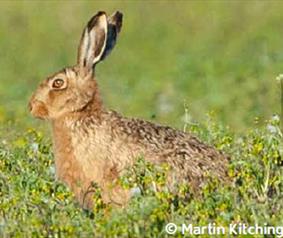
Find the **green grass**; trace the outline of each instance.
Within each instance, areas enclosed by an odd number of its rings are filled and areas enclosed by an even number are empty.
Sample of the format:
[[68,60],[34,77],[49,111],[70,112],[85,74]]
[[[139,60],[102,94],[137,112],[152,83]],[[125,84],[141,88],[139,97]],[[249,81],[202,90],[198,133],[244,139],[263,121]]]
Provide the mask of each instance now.
[[[205,224],[212,222],[225,226],[232,222],[256,223],[282,226],[283,215],[283,160],[282,133],[279,129],[279,119],[274,114],[280,115],[280,84],[274,79],[282,72],[283,58],[283,24],[282,17],[283,3],[276,1],[118,1],[0,1],[0,8],[0,218],[0,237],[117,237],[166,237],[164,227],[167,222]],[[153,191],[151,183],[162,183],[162,176],[167,172],[138,160],[136,174],[130,174],[126,180],[121,181],[125,186],[138,185],[143,188],[143,194],[135,197],[125,209],[112,208],[101,204],[98,193],[93,214],[81,210],[67,187],[55,180],[54,162],[48,128],[46,124],[31,118],[27,110],[28,99],[40,81],[50,74],[64,67],[75,63],[77,47],[84,24],[98,10],[112,12],[118,9],[124,13],[124,25],[116,48],[106,60],[97,67],[97,77],[106,106],[129,116],[139,117],[186,129],[208,143],[214,145],[231,156],[229,174],[234,185],[221,187],[213,180],[204,187],[199,198],[191,196],[188,187],[180,186],[178,196],[165,190]],[[147,176],[141,176],[140,170],[148,170]]]
[[254,117],[259,117],[262,124],[271,114],[280,112],[279,97],[279,87],[275,80],[276,76],[282,71],[283,53],[283,38],[281,13],[283,9],[283,5],[280,1],[268,2],[255,1],[237,2],[206,1],[201,4],[197,1],[152,1],[147,3],[143,1],[84,1],[76,2],[58,1],[37,1],[1,1],[0,20],[1,55],[0,60],[1,74],[0,83],[0,121],[7,119],[15,120],[27,125],[35,122],[29,118],[26,108],[27,100],[38,83],[50,74],[64,67],[75,63],[77,45],[83,28],[87,21],[97,10],[102,9],[112,12],[119,8],[124,14],[124,26],[116,48],[108,59],[97,67],[97,75],[106,105],[128,115],[142,117],[148,119],[154,115],[157,121],[180,127],[183,123],[180,119],[184,114],[183,101],[187,101],[193,118],[203,121],[206,111],[216,111],[218,120],[238,131],[244,131],[247,126],[252,126]]
[[[282,226],[283,214],[283,162],[282,157],[283,149],[282,134],[279,128],[279,117],[274,117],[265,127],[249,131],[245,136],[236,136],[225,129],[218,126],[211,118],[202,126],[190,126],[189,130],[195,134],[231,155],[229,174],[232,183],[223,187],[213,178],[202,188],[198,197],[191,195],[189,186],[180,184],[177,195],[169,192],[164,186],[167,168],[163,166],[157,167],[138,158],[134,169],[130,169],[121,180],[121,184],[126,187],[140,187],[141,194],[133,198],[128,206],[124,208],[111,207],[101,203],[99,189],[94,198],[96,202],[92,213],[84,212],[76,203],[72,194],[64,185],[54,179],[54,164],[49,141],[45,139],[43,135],[33,130],[29,130],[25,134],[10,141],[2,139],[0,143],[0,236],[5,237],[147,237],[168,237],[164,229],[167,222],[173,222],[179,225],[183,223],[187,224],[206,225],[211,222],[225,227],[232,223],[239,222],[254,225]],[[253,237],[266,237],[261,234]],[[156,185],[159,189],[153,189]]]

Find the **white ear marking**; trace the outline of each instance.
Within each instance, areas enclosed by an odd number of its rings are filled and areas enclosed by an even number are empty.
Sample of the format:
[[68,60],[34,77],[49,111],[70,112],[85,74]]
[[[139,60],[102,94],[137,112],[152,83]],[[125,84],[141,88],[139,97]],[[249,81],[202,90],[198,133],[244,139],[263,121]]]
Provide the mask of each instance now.
[[[81,48],[80,51],[83,52],[88,52],[89,46],[90,45],[89,40],[89,36],[87,28],[84,30],[82,42],[81,44]],[[79,60],[82,65],[81,66],[81,67],[85,67],[86,65],[86,59],[84,54],[82,53],[80,54],[80,58]]]
[[[101,25],[101,27],[104,32],[103,46],[102,47],[99,54],[93,59],[93,65],[94,65],[99,61],[102,56],[102,55],[104,52],[106,46],[107,36],[107,30],[108,32],[107,23],[107,19],[106,15],[104,15],[100,18],[99,19],[99,23],[97,24]],[[90,34],[91,38],[90,42],[94,42],[96,45],[97,41],[96,43],[95,38],[96,37],[94,34]],[[95,47],[98,45],[93,46]],[[91,52],[91,50],[88,51]]]
[[81,40],[79,48],[78,57],[78,62],[81,69],[85,72],[85,70],[89,72],[92,71],[93,66],[99,61],[100,61],[106,46],[107,36],[107,27],[108,27],[106,14],[103,12],[98,12],[95,16],[91,18],[84,30]]

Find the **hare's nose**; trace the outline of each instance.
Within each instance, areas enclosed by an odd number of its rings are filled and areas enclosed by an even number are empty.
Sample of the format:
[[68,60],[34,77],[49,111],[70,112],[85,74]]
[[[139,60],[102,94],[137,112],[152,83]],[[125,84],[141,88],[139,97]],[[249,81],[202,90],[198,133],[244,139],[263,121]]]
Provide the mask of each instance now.
[[31,111],[32,111],[32,105],[31,100],[28,104],[28,110]]
[[34,96],[32,96],[29,101],[28,106],[28,110],[31,112],[33,108],[33,106]]

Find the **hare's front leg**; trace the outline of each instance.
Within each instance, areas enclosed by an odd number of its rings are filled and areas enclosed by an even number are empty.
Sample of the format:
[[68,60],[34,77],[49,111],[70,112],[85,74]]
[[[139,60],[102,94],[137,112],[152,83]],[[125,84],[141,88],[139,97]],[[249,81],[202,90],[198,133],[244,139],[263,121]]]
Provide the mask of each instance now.
[[130,194],[128,190],[124,189],[118,184],[115,181],[111,183],[111,181],[107,182],[102,186],[89,186],[89,188],[85,190],[83,194],[81,192],[79,196],[76,196],[80,203],[83,208],[91,210],[94,206],[96,193],[96,189],[99,189],[101,192],[101,196],[103,203],[108,204],[110,204],[116,206],[121,206],[126,205],[130,198]]
[[119,173],[117,169],[116,165],[109,166],[109,164],[100,168],[100,171],[103,171],[103,175],[99,179],[95,178],[94,180],[90,180],[84,184],[89,186],[84,186],[83,191],[83,196],[80,192],[79,199],[80,203],[84,208],[88,209],[92,209],[95,201],[94,196],[96,196],[98,190],[100,190],[102,200],[105,204],[109,204],[119,206],[123,206],[129,201],[130,197],[130,192],[122,187],[119,182]]
[[130,198],[130,194],[129,190],[125,189],[120,185],[119,180],[120,175],[117,169],[117,165],[112,165],[112,166],[105,169],[104,171],[105,171],[103,179],[102,190],[102,198],[105,203],[110,203],[114,205],[122,206],[126,204],[129,200]]

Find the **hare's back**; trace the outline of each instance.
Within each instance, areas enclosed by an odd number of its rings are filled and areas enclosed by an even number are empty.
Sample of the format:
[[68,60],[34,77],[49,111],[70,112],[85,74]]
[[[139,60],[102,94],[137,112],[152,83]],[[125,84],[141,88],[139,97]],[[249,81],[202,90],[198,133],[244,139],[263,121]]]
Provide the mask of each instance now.
[[196,137],[191,134],[166,126],[160,125],[147,121],[141,119],[131,118],[126,118],[121,116],[115,112],[111,112],[111,116],[114,120],[114,126],[118,133],[123,134],[121,137],[128,138],[128,140],[133,141],[138,144],[143,146],[146,150],[150,150],[153,152],[162,154],[172,158],[177,157],[182,157],[185,159],[199,158],[197,159],[206,158],[212,161],[218,160],[225,159],[224,155],[213,147],[202,142]]
[[192,135],[173,128],[152,123],[144,120],[132,118],[132,119],[123,117],[115,112],[111,112],[111,123],[115,136],[122,138],[125,140],[124,146],[131,150],[139,148],[141,153],[145,158],[147,160],[159,163],[163,162],[168,163],[175,173],[175,179],[173,180],[180,181],[180,180],[191,181],[197,187],[202,183],[206,175],[211,175],[225,181],[227,178],[228,157],[213,147],[202,142]]

